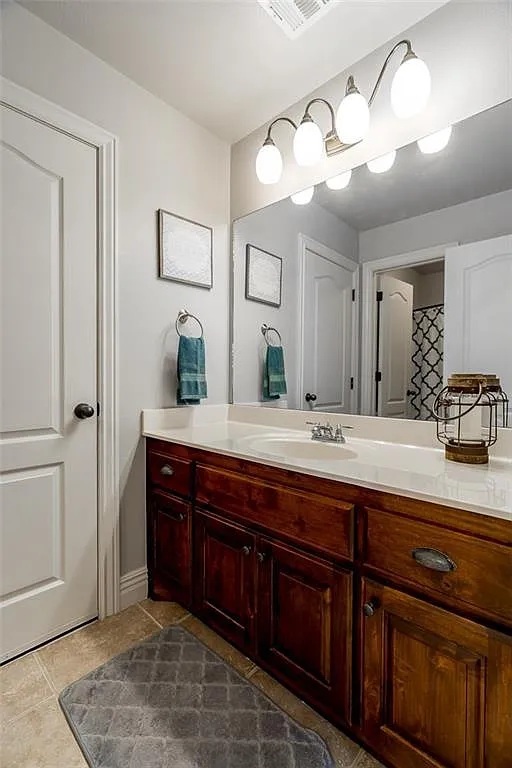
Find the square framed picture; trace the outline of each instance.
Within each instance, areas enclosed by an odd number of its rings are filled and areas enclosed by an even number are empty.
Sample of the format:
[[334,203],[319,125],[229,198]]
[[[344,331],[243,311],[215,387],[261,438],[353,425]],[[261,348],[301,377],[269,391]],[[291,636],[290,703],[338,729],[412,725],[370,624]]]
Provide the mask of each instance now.
[[282,258],[247,243],[246,250],[246,287],[245,298],[276,307],[281,307],[282,275]]
[[161,278],[204,288],[211,289],[213,285],[212,228],[184,218],[159,208],[158,214],[159,248],[159,274]]

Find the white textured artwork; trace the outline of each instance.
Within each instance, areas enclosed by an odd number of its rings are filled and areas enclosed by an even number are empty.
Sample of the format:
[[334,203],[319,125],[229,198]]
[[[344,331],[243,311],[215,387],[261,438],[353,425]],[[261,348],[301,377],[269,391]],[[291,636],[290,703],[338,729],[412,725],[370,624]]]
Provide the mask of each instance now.
[[163,210],[159,210],[160,260],[160,277],[211,289],[213,280],[212,267],[212,229]]
[[246,252],[246,298],[270,305],[279,307],[281,303],[281,284],[282,262],[281,258],[248,244]]

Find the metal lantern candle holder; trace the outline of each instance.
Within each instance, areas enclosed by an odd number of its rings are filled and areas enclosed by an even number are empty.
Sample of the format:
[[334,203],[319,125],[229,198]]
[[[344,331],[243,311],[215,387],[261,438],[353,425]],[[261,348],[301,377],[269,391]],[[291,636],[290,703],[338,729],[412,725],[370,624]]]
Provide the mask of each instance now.
[[499,378],[494,374],[452,374],[448,379],[448,384],[436,397],[432,411],[437,423],[437,437],[445,446],[445,456],[447,460],[472,464],[487,464],[489,460],[488,448],[496,442],[498,434],[498,426],[506,427],[508,423],[508,397],[502,389]]

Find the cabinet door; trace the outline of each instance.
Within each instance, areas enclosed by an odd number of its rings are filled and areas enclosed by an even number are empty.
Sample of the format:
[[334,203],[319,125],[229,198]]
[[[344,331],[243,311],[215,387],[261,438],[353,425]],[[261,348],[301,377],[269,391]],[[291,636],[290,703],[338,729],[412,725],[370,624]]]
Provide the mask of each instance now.
[[365,581],[363,585],[363,658],[363,725],[366,739],[383,758],[399,768],[510,768],[512,757],[512,638],[486,628],[377,583]]
[[257,552],[258,572],[258,654],[260,662],[300,696],[340,722],[348,722],[351,685],[351,649],[352,579],[351,574],[336,568],[331,564],[263,538],[259,543]]
[[153,490],[149,498],[150,518],[148,548],[148,569],[150,576],[149,592],[150,596],[157,599],[174,600],[188,607],[190,603],[191,565],[191,509],[188,503],[157,490]]
[[211,626],[227,639],[245,652],[249,652],[252,648],[254,637],[254,583],[255,579],[254,556],[254,536],[245,529],[225,521],[208,512],[196,511],[194,523],[195,571],[195,607],[198,614]]

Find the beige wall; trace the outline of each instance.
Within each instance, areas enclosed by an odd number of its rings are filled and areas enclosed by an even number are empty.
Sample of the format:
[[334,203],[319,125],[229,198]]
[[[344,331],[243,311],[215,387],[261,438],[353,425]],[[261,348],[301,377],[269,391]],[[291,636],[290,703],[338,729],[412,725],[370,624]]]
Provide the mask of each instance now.
[[[3,45],[1,71],[5,77],[110,131],[119,138],[118,238],[119,250],[119,390],[121,497],[121,573],[143,566],[146,558],[143,442],[140,438],[140,409],[175,405],[175,364],[176,336],[173,322],[182,306],[201,316],[207,341],[209,403],[226,403],[228,395],[229,146],[155,97],[16,4],[2,4]],[[207,291],[157,279],[156,211],[160,207],[214,227],[214,290]]]
[[[287,110],[286,114],[297,121],[301,119],[305,105],[312,96],[323,96],[337,105],[343,95],[347,76],[352,72],[362,93],[369,94],[382,63],[393,42],[405,36],[409,36],[418,55],[425,59],[431,71],[433,85],[431,98],[426,112],[408,120],[398,120],[392,113],[389,98],[391,74],[387,74],[380,92],[372,108],[372,126],[370,135],[362,144],[313,168],[299,168],[292,159],[292,130],[285,124],[279,125],[274,137],[283,153],[285,168],[281,181],[277,185],[263,186],[257,179],[254,168],[256,155],[266,135],[266,125],[255,131],[232,147],[231,180],[231,218],[237,218],[283,198],[298,190],[319,182],[342,171],[361,165],[368,160],[497,104],[512,96],[512,4],[508,2],[477,1],[473,2],[450,2],[420,22],[398,38],[374,52]],[[314,113],[323,129],[328,131],[328,119],[321,107],[316,107]],[[398,59],[392,64],[396,69]]]

